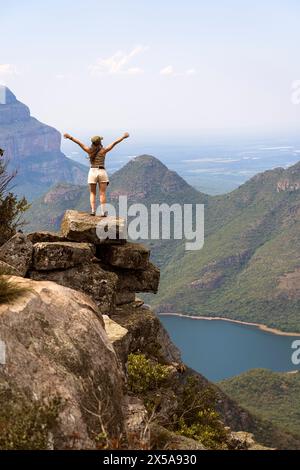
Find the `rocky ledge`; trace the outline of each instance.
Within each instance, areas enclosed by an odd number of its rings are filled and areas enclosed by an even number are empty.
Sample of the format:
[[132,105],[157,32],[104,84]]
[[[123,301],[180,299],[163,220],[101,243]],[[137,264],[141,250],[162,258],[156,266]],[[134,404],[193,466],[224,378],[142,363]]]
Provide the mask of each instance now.
[[[7,431],[0,436],[0,448],[99,449],[107,448],[200,449],[212,448],[229,449],[248,449],[256,445],[246,432],[255,432],[260,425],[247,411],[240,408],[214,385],[182,363],[180,355],[157,316],[136,297],[137,292],[157,292],[160,272],[149,260],[149,250],[145,247],[119,238],[120,229],[116,231],[116,236],[102,243],[97,236],[97,224],[116,225],[124,232],[125,222],[120,219],[100,219],[69,210],[63,220],[61,233],[40,232],[26,235],[19,232],[0,248],[0,268],[3,278],[18,290],[11,300],[0,303],[0,338],[6,347],[6,362],[0,366],[0,424],[4,420]],[[232,431],[243,431],[242,437]],[[290,447],[297,444],[290,442]]]

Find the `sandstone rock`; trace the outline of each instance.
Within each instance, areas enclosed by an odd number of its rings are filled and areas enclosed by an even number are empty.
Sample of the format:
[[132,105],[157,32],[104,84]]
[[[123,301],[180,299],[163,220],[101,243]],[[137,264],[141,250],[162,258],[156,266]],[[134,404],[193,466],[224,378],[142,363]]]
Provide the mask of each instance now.
[[141,450],[150,448],[150,436],[149,419],[148,414],[143,401],[136,397],[126,396],[124,402],[124,412],[126,427],[128,443],[131,450]]
[[[110,337],[121,363],[125,364],[127,361],[128,354],[140,351],[161,361],[168,364],[181,363],[181,356],[179,351],[171,341],[167,332],[156,315],[149,309],[142,307],[136,309],[131,303],[117,308],[115,313],[111,315],[110,321],[105,323],[108,336]],[[124,328],[119,330],[117,335],[115,334],[117,330],[115,323]]]
[[108,314],[114,311],[115,305],[115,292],[118,278],[115,274],[104,270],[97,264],[90,263],[65,270],[47,271],[49,272],[37,271],[31,271],[27,274],[31,279],[38,280],[46,280],[53,281],[60,285],[72,288],[82,292],[90,296],[97,305],[102,314]]
[[67,239],[59,234],[60,233],[46,231],[42,231],[40,232],[32,232],[28,234],[27,233],[27,237],[33,244],[45,242],[62,242],[67,241]]
[[118,358],[122,367],[125,372],[128,355],[130,351],[130,345],[132,341],[132,338],[127,329],[123,327],[118,323],[108,316],[103,314],[103,318],[107,335],[114,348],[117,353]]
[[118,276],[119,281],[118,284],[118,291],[141,292],[151,292],[156,293],[158,289],[160,276],[160,272],[158,268],[151,263],[149,261],[144,270],[139,271],[137,270],[119,269],[115,268],[114,271]]
[[[63,400],[63,405],[60,411],[60,418],[52,437],[53,447],[57,449],[74,448],[92,449],[96,447],[95,436],[104,430],[100,427],[102,423],[109,437],[119,438],[124,426],[122,406],[123,392],[123,377],[115,353],[105,332],[103,323],[96,306],[91,299],[83,294],[51,282],[36,282],[27,279],[11,278],[30,290],[14,301],[0,306],[0,336],[6,347],[6,364],[0,367],[0,384],[23,391],[31,402],[46,397],[60,396]],[[6,403],[0,403],[1,408]],[[77,437],[74,442],[74,433]]]
[[3,274],[9,275],[18,276],[20,275],[17,269],[12,266],[8,264],[3,261],[0,261],[0,273]]
[[141,244],[129,242],[123,245],[99,246],[99,255],[102,260],[111,265],[122,268],[138,270],[142,270],[147,268],[150,254],[150,250]]
[[5,243],[5,244],[0,247],[0,260],[14,267],[18,272],[20,276],[25,276],[28,270],[31,265],[32,260],[33,246],[30,240],[23,233],[18,233]]
[[231,432],[230,435],[230,443],[234,449],[235,450],[276,450],[271,448],[263,446],[255,441],[254,436],[252,433],[250,433],[242,431],[237,431],[239,432]]
[[162,426],[155,423],[150,425],[151,439],[151,448],[155,450],[207,450],[200,442],[193,439],[182,436],[168,430]]
[[[65,213],[61,226],[61,232],[64,237],[79,242],[89,242],[98,245],[102,243],[109,243],[124,242],[126,239],[126,231],[125,220],[121,218],[91,216],[86,213],[73,210],[67,210]],[[98,238],[100,234],[102,238]]]
[[122,305],[131,303],[135,301],[135,292],[125,291],[117,291],[116,294],[116,305]]
[[46,270],[67,269],[82,264],[90,262],[94,255],[95,250],[93,245],[86,243],[62,242],[43,242],[34,244],[33,259],[33,267],[37,270]]

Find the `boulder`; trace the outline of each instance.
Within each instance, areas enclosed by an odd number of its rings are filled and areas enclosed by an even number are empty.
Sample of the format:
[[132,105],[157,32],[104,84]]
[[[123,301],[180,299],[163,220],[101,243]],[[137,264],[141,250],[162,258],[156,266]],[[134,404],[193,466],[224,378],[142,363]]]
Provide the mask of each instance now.
[[146,269],[149,261],[150,249],[141,244],[129,242],[123,245],[119,245],[99,246],[97,251],[97,255],[105,262],[113,266],[128,269],[141,270]]
[[127,236],[125,220],[123,218],[91,216],[86,213],[73,210],[67,210],[61,224],[61,230],[62,236],[74,241],[81,242],[88,242],[97,245],[104,243],[121,243],[126,241]]
[[117,291],[116,293],[116,297],[115,302],[116,300],[116,305],[122,305],[131,303],[135,301],[135,292],[125,291]]
[[3,245],[0,248],[0,260],[14,267],[18,272],[20,276],[25,276],[27,272],[31,265],[32,260],[33,246],[32,242],[27,238],[27,236],[21,233],[17,233]]
[[0,261],[0,274],[4,274],[8,275],[19,276],[19,273],[17,269],[12,266],[8,264],[3,261]]
[[33,259],[33,265],[34,269],[42,271],[47,270],[65,269],[90,262],[94,256],[95,250],[92,244],[85,243],[63,242],[42,242],[34,244]]
[[45,231],[42,231],[38,232],[32,232],[28,234],[27,233],[27,237],[33,244],[37,243],[48,242],[62,242],[67,241],[67,239],[59,234],[60,233]]
[[200,441],[195,440],[175,433],[170,431],[156,423],[151,423],[150,425],[151,445],[151,449],[158,450],[196,450],[201,451],[207,450]]
[[158,289],[159,285],[160,274],[160,270],[155,266],[152,263],[148,262],[144,270],[139,270],[119,269],[115,268],[114,271],[118,276],[118,291],[141,292],[151,292],[156,293]]
[[[8,304],[0,305],[0,336],[6,347],[6,364],[0,367],[0,389],[15,390],[26,395],[27,399],[33,403],[56,396],[62,399],[59,411],[59,419],[49,437],[53,449],[64,449],[71,448],[92,449],[96,448],[96,436],[105,431],[109,438],[119,439],[124,427],[122,404],[123,396],[123,375],[115,353],[105,331],[103,321],[95,304],[90,298],[83,294],[51,282],[35,282],[29,279],[11,278],[29,290],[17,299]],[[2,408],[7,403],[0,403]]]
[[115,274],[104,270],[97,264],[90,263],[63,270],[47,271],[39,271],[33,270],[28,273],[29,277],[34,280],[47,280],[55,282],[58,284],[80,291],[90,296],[97,305],[102,314],[109,314],[114,311],[115,305],[115,292],[118,279]]

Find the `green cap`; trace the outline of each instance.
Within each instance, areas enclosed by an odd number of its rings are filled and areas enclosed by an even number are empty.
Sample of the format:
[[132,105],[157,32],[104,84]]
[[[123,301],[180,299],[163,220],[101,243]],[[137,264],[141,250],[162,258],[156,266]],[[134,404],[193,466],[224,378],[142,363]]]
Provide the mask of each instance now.
[[95,136],[91,138],[91,142],[94,144],[95,144],[102,141],[100,140],[103,140],[103,137],[101,136]]

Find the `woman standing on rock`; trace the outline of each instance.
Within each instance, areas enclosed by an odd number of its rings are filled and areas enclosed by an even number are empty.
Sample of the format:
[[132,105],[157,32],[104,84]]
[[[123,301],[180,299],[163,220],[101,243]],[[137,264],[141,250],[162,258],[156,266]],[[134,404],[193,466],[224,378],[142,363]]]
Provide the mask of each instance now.
[[85,145],[77,139],[66,133],[64,137],[79,145],[89,156],[91,166],[88,177],[88,181],[90,192],[91,215],[95,217],[96,209],[96,198],[97,184],[99,184],[100,203],[101,211],[100,215],[106,218],[107,214],[105,210],[106,198],[106,190],[109,183],[109,179],[105,167],[105,158],[107,153],[111,151],[114,147],[125,139],[129,137],[129,133],[126,133],[121,137],[105,148],[102,144],[103,137],[97,136],[91,138],[91,146],[89,147]]

